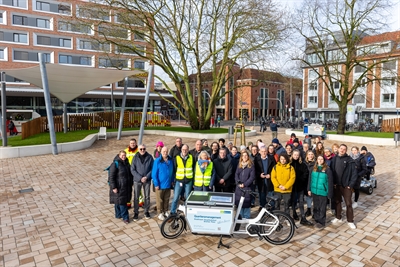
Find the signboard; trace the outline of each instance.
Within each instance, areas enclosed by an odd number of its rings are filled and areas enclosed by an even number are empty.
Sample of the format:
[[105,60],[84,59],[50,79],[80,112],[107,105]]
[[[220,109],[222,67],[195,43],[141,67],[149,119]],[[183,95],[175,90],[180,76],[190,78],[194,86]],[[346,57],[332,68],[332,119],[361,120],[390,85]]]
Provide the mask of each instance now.
[[346,120],[347,123],[354,123],[355,121],[355,112],[356,110],[355,105],[347,105],[347,109]]
[[187,219],[189,223],[192,232],[197,233],[206,233],[211,234],[226,235],[230,234],[230,230],[233,220],[233,210],[217,208],[187,207]]

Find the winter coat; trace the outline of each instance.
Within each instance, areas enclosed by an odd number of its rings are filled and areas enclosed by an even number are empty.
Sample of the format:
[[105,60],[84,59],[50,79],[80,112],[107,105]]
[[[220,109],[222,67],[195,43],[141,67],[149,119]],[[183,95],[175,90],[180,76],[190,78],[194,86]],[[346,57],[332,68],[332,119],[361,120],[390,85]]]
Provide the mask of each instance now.
[[306,165],[308,169],[308,172],[310,175],[313,170],[313,168],[316,163],[315,161],[310,162],[304,161],[303,161]]
[[[132,175],[130,170],[129,159],[122,160],[118,154],[114,159],[112,164],[110,165],[109,174],[110,199],[110,204],[122,205],[126,205],[130,201],[132,197],[132,188],[133,182]],[[113,189],[117,188],[118,192],[114,194]],[[118,167],[115,165],[117,160]]]
[[172,187],[172,183],[174,179],[174,167],[172,158],[169,155],[167,160],[165,160],[161,157],[158,157],[154,162],[152,169],[152,174],[151,176],[155,187],[159,187],[160,190],[169,189]]
[[311,191],[312,194],[320,196],[326,196],[331,199],[333,196],[333,181],[332,172],[328,165],[327,169],[324,171],[322,171],[322,167],[320,165],[317,170],[318,171],[314,171],[314,170],[310,173],[307,187],[307,191]]
[[[278,144],[278,145],[275,150],[275,151],[278,156],[279,157],[282,153],[286,153],[286,151],[284,147],[280,144]],[[279,161],[278,159],[277,163]]]
[[232,154],[229,154],[228,158],[231,160],[232,170],[232,171],[231,178],[232,176],[232,181],[234,181],[235,177],[236,170],[240,159],[240,155],[241,155],[239,151],[234,157]]
[[[340,185],[344,187],[347,187],[354,188],[355,185],[357,181],[357,171],[355,164],[356,165],[355,161],[348,155],[346,154],[342,156],[337,155],[333,159],[332,157],[331,168],[333,175],[333,181],[334,185]],[[339,162],[343,162],[343,169],[339,171],[341,173],[337,173],[335,168],[338,164],[342,164]]]
[[374,157],[371,152],[367,152],[364,156],[364,159],[366,163],[366,166],[370,168],[374,167],[376,164],[375,158]]
[[354,189],[359,189],[360,187],[361,181],[364,176],[368,171],[365,159],[364,160],[364,155],[361,154],[357,157],[351,157],[355,160],[355,164],[357,171],[357,181],[354,187]]
[[[213,161],[214,168],[215,178],[214,186],[219,187],[229,187],[233,185],[234,181],[233,179],[232,181],[232,167],[231,160],[227,157],[226,156],[223,160],[219,157]],[[222,185],[219,183],[221,179],[224,179],[226,185]]]
[[181,147],[177,147],[175,144],[170,150],[169,155],[172,159],[175,159],[175,157],[181,154],[181,150],[182,146]]
[[[283,193],[291,193],[296,176],[295,177],[295,172],[294,168],[290,165],[290,163],[283,164],[279,162],[273,167],[271,174],[271,180],[273,184],[275,193],[276,192]],[[279,185],[283,185],[286,189],[287,190],[283,191],[279,189]]]
[[261,156],[257,156],[254,161],[256,177],[256,181],[258,188],[259,192],[270,192],[274,190],[273,185],[271,179],[263,178],[260,177],[261,173],[267,174],[271,174],[272,168],[276,165],[276,161],[272,155],[267,155],[268,161],[268,166],[266,171],[264,171],[262,160]]
[[143,163],[141,161],[140,157],[140,153],[136,153],[132,161],[131,170],[133,177],[134,182],[141,182],[141,178],[143,177],[147,177],[146,183],[150,183],[152,178],[151,173],[152,175],[152,169],[154,161],[153,157],[147,152],[144,155],[145,159]]
[[292,165],[295,171],[296,179],[295,177],[295,182],[293,186],[293,191],[297,192],[301,192],[302,191],[306,194],[307,188],[309,173],[309,171],[307,166],[304,162],[300,163],[299,160],[296,160],[292,159],[291,165]]
[[[236,189],[235,190],[235,205],[238,206],[242,193],[241,189],[238,186],[240,182],[244,184],[243,190],[251,190],[251,184],[252,186],[254,179],[255,181],[255,169],[253,164],[250,168],[248,167],[242,168],[240,165],[240,161],[238,167],[235,174]],[[249,193],[246,193],[245,196],[244,202],[242,208],[250,208],[251,206],[251,198]]]

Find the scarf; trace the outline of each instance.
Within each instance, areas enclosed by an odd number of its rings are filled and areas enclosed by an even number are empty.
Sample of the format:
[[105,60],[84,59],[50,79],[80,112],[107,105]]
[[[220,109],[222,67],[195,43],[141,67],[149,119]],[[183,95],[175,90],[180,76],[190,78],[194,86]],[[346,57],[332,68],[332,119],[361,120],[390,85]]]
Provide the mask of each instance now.
[[241,168],[243,168],[243,169],[247,167],[248,166],[248,162],[241,162]]
[[209,160],[205,160],[199,159],[198,162],[198,164],[202,173],[204,174],[204,173],[210,162]]
[[356,154],[351,153],[350,156],[351,158],[355,160],[359,158],[360,156],[360,152],[356,152],[358,153]]

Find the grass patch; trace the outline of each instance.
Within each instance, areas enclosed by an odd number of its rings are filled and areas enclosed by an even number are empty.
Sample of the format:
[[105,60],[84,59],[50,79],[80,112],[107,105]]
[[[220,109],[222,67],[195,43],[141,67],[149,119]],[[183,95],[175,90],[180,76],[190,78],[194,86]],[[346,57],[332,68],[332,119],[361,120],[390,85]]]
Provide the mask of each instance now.
[[[368,137],[377,138],[392,138],[394,137],[394,133],[386,132],[346,132],[345,135],[352,136]],[[337,132],[333,131],[327,131],[327,134],[337,134]]]
[[[8,146],[25,146],[47,144],[51,144],[50,135],[49,133],[41,133],[22,140],[20,135],[8,138]],[[94,134],[98,133],[98,130],[83,130],[79,131],[74,131],[65,133],[61,132],[56,133],[56,137],[57,143],[62,143],[73,142],[81,140],[88,136],[90,134]],[[207,130],[193,130],[189,127],[146,127],[145,130],[159,130],[172,131],[183,132],[206,133],[216,134],[221,133],[227,133],[229,129],[223,128],[214,128]],[[124,128],[123,131],[139,130],[139,128]],[[119,129],[107,129],[107,132],[117,132]],[[0,145],[2,145],[2,140],[0,140]]]

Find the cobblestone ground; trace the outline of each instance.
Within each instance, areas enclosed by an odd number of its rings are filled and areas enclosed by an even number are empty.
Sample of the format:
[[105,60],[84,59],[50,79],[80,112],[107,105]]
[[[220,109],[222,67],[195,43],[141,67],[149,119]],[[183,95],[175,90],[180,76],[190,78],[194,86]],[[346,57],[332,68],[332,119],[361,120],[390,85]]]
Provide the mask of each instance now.
[[[371,196],[361,192],[359,207],[355,209],[356,230],[351,230],[345,222],[339,225],[327,224],[326,229],[320,230],[300,225],[290,243],[282,246],[273,246],[265,241],[243,236],[237,236],[224,242],[231,242],[231,249],[217,248],[218,237],[202,236],[185,233],[175,240],[167,240],[161,236],[159,228],[160,221],[156,219],[156,213],[152,211],[152,218],[147,220],[143,219],[143,210],[140,210],[139,221],[125,225],[122,221],[114,218],[114,208],[109,203],[107,176],[103,169],[109,165],[119,150],[127,146],[130,137],[123,137],[120,141],[109,139],[95,142],[91,148],[81,151],[52,155],[0,160],[0,266],[275,266],[400,266],[399,231],[399,164],[400,148],[367,145],[377,159],[376,176],[379,185]],[[162,136],[148,135],[143,138],[151,151],[157,141],[161,140],[171,147],[174,143],[175,138]],[[247,139],[252,142],[261,137],[265,143],[269,143],[271,139],[269,132]],[[184,139],[184,143],[194,146],[195,139]],[[33,192],[19,193],[19,189],[34,188]],[[280,133],[279,140],[286,141],[289,137]],[[155,204],[155,196],[151,195],[152,208]],[[326,141],[325,145],[332,145],[332,141]],[[251,213],[256,214],[258,208],[254,208]],[[327,220],[331,220],[333,216],[329,214]]]

